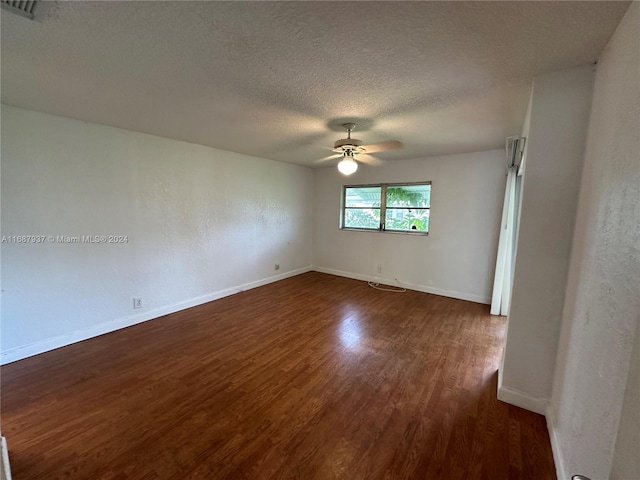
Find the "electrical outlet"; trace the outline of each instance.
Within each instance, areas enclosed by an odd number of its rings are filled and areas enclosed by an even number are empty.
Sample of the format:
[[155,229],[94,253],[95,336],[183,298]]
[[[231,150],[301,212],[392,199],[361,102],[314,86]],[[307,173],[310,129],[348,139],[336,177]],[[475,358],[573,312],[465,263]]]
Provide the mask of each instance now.
[[279,264],[275,264],[274,266],[274,270],[278,270],[280,269],[280,265]]
[[382,273],[382,265],[380,264],[378,264],[376,270],[377,273]]
[[133,308],[135,309],[139,309],[143,307],[143,303],[142,298],[133,298]]

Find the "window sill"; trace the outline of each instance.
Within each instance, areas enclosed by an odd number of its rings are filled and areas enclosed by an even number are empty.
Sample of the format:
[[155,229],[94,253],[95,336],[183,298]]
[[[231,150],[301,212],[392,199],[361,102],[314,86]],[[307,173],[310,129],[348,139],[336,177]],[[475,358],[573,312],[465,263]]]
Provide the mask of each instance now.
[[402,235],[421,236],[428,236],[430,232],[408,231],[387,230],[371,229],[362,228],[344,227],[340,227],[340,230],[347,231],[362,232],[379,233],[398,234]]

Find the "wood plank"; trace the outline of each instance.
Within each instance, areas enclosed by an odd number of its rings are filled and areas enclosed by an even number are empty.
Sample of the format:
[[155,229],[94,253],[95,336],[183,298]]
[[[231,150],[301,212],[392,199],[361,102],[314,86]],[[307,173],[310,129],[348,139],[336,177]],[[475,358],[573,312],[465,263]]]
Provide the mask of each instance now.
[[8,439],[14,478],[23,480],[58,479],[269,479],[273,478],[374,480],[379,479],[555,479],[552,455],[544,418],[496,400],[497,369],[505,331],[505,318],[489,316],[487,306],[418,292],[395,293],[376,291],[363,282],[311,272],[4,366],[2,370],[2,432]]

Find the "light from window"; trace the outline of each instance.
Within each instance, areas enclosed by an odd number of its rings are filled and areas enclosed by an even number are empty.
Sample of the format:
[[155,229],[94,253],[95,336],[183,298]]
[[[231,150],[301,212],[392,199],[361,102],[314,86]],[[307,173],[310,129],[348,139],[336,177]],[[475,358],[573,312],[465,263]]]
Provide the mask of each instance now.
[[343,190],[343,204],[341,228],[350,229],[371,230],[423,234],[427,234],[429,230],[429,223],[431,182],[421,182],[419,183],[345,186]]

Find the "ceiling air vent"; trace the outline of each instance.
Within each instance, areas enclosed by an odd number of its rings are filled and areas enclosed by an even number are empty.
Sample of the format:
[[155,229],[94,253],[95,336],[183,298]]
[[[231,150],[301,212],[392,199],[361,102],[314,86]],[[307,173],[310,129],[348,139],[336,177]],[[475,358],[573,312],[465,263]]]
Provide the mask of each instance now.
[[23,16],[32,20],[34,19],[34,10],[39,0],[32,0],[28,1],[22,0],[0,0],[0,5],[4,10]]

